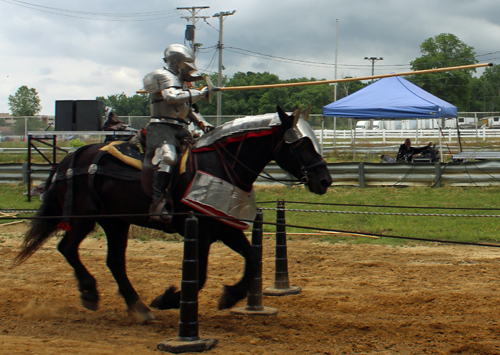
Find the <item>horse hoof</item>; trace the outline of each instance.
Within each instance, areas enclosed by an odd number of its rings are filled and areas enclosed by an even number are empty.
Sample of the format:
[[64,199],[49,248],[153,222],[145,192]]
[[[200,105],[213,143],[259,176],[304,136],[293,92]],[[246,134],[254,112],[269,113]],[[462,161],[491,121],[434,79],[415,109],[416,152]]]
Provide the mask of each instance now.
[[132,306],[127,309],[129,316],[136,322],[140,324],[144,324],[156,318],[154,316],[153,314],[149,308],[140,300],[139,300]]
[[175,286],[170,286],[165,292],[165,293],[161,295],[156,298],[151,302],[150,307],[152,307],[160,310],[173,309],[178,309],[180,305],[180,294]]
[[85,308],[92,311],[97,311],[98,309],[98,302],[95,302],[87,300],[83,298],[82,297],[81,302],[82,304],[84,308]]
[[230,309],[231,308],[238,302],[242,299],[238,299],[232,295],[225,291],[222,295],[218,303],[218,310]]

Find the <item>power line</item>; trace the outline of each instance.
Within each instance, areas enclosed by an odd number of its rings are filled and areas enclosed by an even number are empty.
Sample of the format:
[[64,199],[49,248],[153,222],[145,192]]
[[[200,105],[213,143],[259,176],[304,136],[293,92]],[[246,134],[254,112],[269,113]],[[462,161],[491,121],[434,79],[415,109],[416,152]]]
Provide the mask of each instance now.
[[[228,51],[238,54],[255,57],[271,61],[290,63],[291,64],[305,65],[330,68],[335,66],[335,63],[329,63],[295,59],[271,55],[244,49],[236,47],[228,46],[223,47]],[[337,64],[345,69],[356,69],[370,67],[372,65],[345,64]],[[405,68],[411,68],[411,64],[388,64],[386,65],[378,65],[378,66],[387,68],[396,67],[400,69]],[[500,53],[500,51],[497,51],[489,53],[474,56],[474,58],[479,57]],[[455,59],[448,61],[449,62],[457,61]],[[498,57],[496,58],[488,59],[491,60],[498,59]],[[443,65],[447,64],[443,61]],[[461,58],[464,59],[471,59],[469,58]]]
[[[302,65],[321,67],[325,67],[329,68],[335,66],[335,63],[328,63],[303,60],[287,58],[256,52],[240,48],[228,46],[224,46],[225,50],[238,54],[255,57],[268,60],[293,64]],[[342,64],[341,64],[337,65],[346,69],[356,69],[370,67],[371,65]],[[387,67],[406,67],[410,68],[410,64],[396,64],[392,65],[384,65]]]
[[140,13],[114,13],[96,12],[72,10],[44,6],[16,0],[0,0],[3,2],[41,12],[67,17],[103,21],[144,21],[159,20],[178,16],[178,12],[174,10],[156,11]]

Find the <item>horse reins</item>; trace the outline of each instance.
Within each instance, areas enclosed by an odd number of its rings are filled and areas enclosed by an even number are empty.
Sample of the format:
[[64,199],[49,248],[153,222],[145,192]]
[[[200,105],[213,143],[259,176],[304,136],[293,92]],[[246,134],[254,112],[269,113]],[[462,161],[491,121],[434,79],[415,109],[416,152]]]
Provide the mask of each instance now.
[[[237,163],[247,170],[251,173],[262,178],[276,182],[282,183],[289,182],[298,182],[297,185],[303,184],[307,184],[308,180],[307,170],[311,169],[318,166],[326,166],[326,163],[323,159],[315,163],[307,165],[303,163],[300,157],[295,148],[295,145],[291,145],[292,152],[294,153],[298,160],[301,166],[300,171],[302,175],[302,179],[295,179],[291,180],[285,179],[278,179],[272,176],[264,170],[263,171],[264,175],[260,173],[255,172],[245,164],[238,159],[237,155],[232,154],[224,145],[219,142],[215,146],[221,158],[224,168],[230,179],[232,175],[229,173],[227,165],[220,152],[219,148],[221,148],[235,161],[232,165],[230,170],[233,171],[236,164]],[[272,152],[273,157],[282,149],[284,141],[283,137]],[[242,144],[245,140],[242,140],[239,148],[238,149],[238,154]]]

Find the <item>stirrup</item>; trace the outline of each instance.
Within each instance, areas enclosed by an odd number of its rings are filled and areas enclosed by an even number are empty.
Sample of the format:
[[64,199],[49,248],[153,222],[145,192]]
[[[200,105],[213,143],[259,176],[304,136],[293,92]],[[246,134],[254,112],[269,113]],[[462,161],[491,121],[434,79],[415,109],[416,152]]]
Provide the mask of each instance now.
[[171,223],[173,219],[173,217],[171,214],[165,213],[160,213],[162,214],[158,214],[152,215],[150,216],[150,220],[165,223]]
[[166,205],[166,199],[164,198],[160,198],[151,205],[149,211],[150,216],[150,220],[152,220],[165,223],[169,223],[172,221],[173,217],[167,210],[165,207]]

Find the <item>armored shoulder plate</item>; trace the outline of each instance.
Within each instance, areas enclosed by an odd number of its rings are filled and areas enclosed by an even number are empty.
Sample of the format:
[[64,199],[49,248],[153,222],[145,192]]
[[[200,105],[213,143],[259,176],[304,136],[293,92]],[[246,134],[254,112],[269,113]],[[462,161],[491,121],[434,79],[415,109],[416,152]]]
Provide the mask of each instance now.
[[143,80],[144,89],[150,93],[155,93],[171,87],[180,88],[182,87],[182,82],[180,78],[170,71],[166,69],[162,68],[163,69],[158,69],[146,75]]

